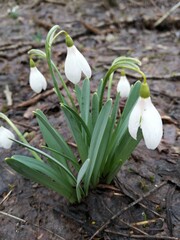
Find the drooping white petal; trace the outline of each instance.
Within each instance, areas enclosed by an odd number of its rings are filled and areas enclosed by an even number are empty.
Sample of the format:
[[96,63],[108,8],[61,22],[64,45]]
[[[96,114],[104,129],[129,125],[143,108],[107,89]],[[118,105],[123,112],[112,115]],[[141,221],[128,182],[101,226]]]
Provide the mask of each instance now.
[[43,90],[46,90],[47,86],[47,83],[45,78],[42,74],[36,67],[32,67],[31,69],[30,67],[30,73],[29,80],[30,86],[34,92],[39,93]]
[[126,76],[121,76],[117,86],[117,92],[120,92],[120,96],[123,98],[127,98],[130,92],[130,84]]
[[76,48],[73,48],[76,46],[71,46],[73,47],[67,47],[67,56],[65,62],[65,74],[68,79],[69,80],[73,83],[76,84],[80,81],[81,77],[81,69],[77,60],[76,53]]
[[75,50],[76,57],[79,64],[81,70],[84,74],[86,77],[90,78],[92,74],[91,68],[90,67],[86,59],[85,58],[75,46],[73,46]]
[[0,147],[4,147],[3,148],[7,149],[11,148],[12,143],[13,143],[11,139],[15,139],[15,137],[13,133],[9,130],[8,129],[3,127],[2,125],[0,128]]
[[128,125],[128,129],[131,136],[135,139],[137,139],[137,135],[138,129],[140,125],[141,118],[141,114],[143,109],[143,105],[144,105],[142,98],[139,97],[139,98],[136,103],[130,115]]
[[150,97],[143,100],[145,101],[144,108],[142,115],[142,117],[141,126],[145,143],[148,149],[150,149],[154,150],[159,144],[162,138],[163,132],[163,128],[162,121],[161,117],[159,113],[152,103]]

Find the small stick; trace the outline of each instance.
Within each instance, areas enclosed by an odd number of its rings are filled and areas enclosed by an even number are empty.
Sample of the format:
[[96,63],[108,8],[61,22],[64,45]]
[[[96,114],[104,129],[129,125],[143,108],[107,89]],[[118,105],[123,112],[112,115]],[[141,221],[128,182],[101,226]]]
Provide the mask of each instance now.
[[167,17],[179,7],[180,7],[180,2],[179,2],[175,5],[167,12],[157,21],[155,22],[154,27],[156,27],[160,25]]
[[39,100],[48,96],[54,93],[54,88],[51,89],[46,91],[37,95],[36,95],[32,98],[19,104],[16,106],[14,107],[17,108],[22,107],[26,107],[34,104],[39,101]]
[[7,199],[12,192],[12,191],[11,189],[5,197],[4,197],[0,203],[0,205]]
[[2,211],[0,211],[0,214],[10,217],[21,222],[26,223],[26,221],[25,220],[15,216]]
[[89,240],[91,240],[104,229],[110,224],[110,222],[118,217],[123,213],[140,202],[145,198],[155,191],[161,187],[166,184],[166,181],[163,181],[163,182],[158,185],[159,186],[155,185],[155,188],[154,188],[147,193],[142,196],[133,202],[128,205],[129,206],[125,207],[119,211],[103,224],[90,238]]
[[164,219],[163,218],[160,218],[156,219],[152,219],[139,222],[133,223],[132,224],[133,226],[137,226],[146,225],[152,223],[154,223],[158,220],[164,221]]
[[13,103],[12,98],[12,93],[9,89],[9,87],[7,84],[5,87],[4,93],[6,97],[7,102],[7,106],[12,106]]
[[108,230],[104,230],[108,233],[110,233],[126,237],[130,238],[129,237],[133,238],[142,239],[147,239],[154,240],[152,239],[157,240],[178,240],[178,238],[174,237],[163,236],[151,235],[135,235],[127,234],[119,232]]
[[126,222],[121,219],[119,220],[130,228],[138,232],[139,232],[144,235],[148,236],[149,234],[136,227],[132,224],[130,224]]

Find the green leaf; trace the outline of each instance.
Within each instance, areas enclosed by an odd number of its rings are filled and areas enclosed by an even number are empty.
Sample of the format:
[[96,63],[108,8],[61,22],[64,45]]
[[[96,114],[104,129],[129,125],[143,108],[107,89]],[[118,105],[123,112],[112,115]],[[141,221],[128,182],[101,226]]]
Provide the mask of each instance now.
[[113,160],[113,164],[111,164],[109,169],[109,173],[107,177],[107,183],[109,184],[115,176],[124,162],[128,159],[142,138],[142,131],[139,129],[137,136],[137,140],[133,139],[130,135],[128,129],[127,129],[125,133],[121,139],[118,145],[114,154]]
[[[66,117],[67,122],[71,131],[73,135],[73,137],[77,145],[77,147],[80,157],[80,158],[83,163],[87,158],[88,152],[88,146],[85,142],[85,140],[82,135],[81,126],[79,120],[80,117],[72,113],[72,111],[67,108],[68,107],[62,105],[62,109]],[[81,118],[81,122],[83,121]]]
[[37,110],[34,112],[37,119],[38,123],[44,139],[47,145],[52,149],[53,149],[58,152],[62,155],[61,159],[58,154],[54,152],[52,155],[55,158],[67,167],[67,162],[65,157],[63,157],[63,155],[65,155],[70,159],[72,160],[72,163],[75,168],[77,167],[78,160],[77,160],[72,151],[61,135],[58,132],[48,121],[46,117],[41,110]]
[[82,180],[89,166],[90,161],[89,157],[82,165],[80,169],[77,177],[77,181],[76,188],[78,188],[80,183]]
[[82,89],[81,100],[80,107],[81,113],[81,117],[84,121],[86,125],[88,124],[89,116],[90,100],[90,83],[89,79],[85,79],[83,83]]
[[89,187],[90,182],[94,169],[98,163],[98,159],[97,158],[99,151],[101,151],[100,147],[103,140],[104,132],[105,132],[108,121],[110,111],[111,109],[112,103],[111,99],[110,101],[109,99],[103,107],[96,122],[93,132],[90,146],[89,150],[88,157],[90,160],[89,168],[87,172],[84,180],[85,184],[85,188],[86,194],[87,194]]
[[58,193],[66,197],[69,201],[73,202],[76,201],[76,197],[75,192],[73,186],[67,186],[65,182],[61,179],[55,170],[43,162],[37,161],[36,159],[29,157],[16,155],[6,159],[7,164],[11,166],[13,169],[21,174],[25,177],[28,178],[45,186],[52,189]]
[[92,111],[91,115],[92,119],[92,125],[94,129],[94,127],[96,122],[99,114],[99,99],[97,94],[96,91],[93,95],[92,100]]
[[118,147],[121,140],[126,132],[128,128],[128,122],[129,116],[136,102],[139,97],[139,92],[141,84],[139,81],[135,83],[135,84],[131,89],[131,91],[126,103],[126,104],[120,119],[113,133],[110,144],[109,149],[109,154],[106,165],[104,171],[103,175],[106,176],[109,171],[110,167],[110,165],[112,165],[113,158],[116,150],[117,151],[118,151]]
[[96,162],[93,171],[91,179],[91,184],[92,182],[93,187],[95,187],[99,181],[99,179],[102,173],[102,171],[106,162],[107,158],[107,153],[109,150],[109,146],[108,146],[110,141],[111,133],[112,123],[112,119],[109,117],[104,133],[99,147],[98,153],[96,157]]
[[112,122],[112,129],[111,129],[113,132],[113,128],[114,126],[116,121],[117,113],[119,109],[120,94],[118,93],[117,93],[113,108],[111,116]]
[[[88,142],[88,144],[90,143],[91,135],[88,128],[86,124],[83,120],[78,114],[78,113],[73,110],[73,109],[66,105],[62,105],[62,108],[64,112],[65,108],[71,115],[79,126],[81,127],[79,128],[83,127],[81,128],[85,131]],[[73,128],[73,124],[71,127]]]
[[76,83],[75,87],[75,91],[76,97],[78,101],[80,107],[81,101],[81,89],[80,88]]
[[88,159],[82,164],[84,165],[82,165],[77,177],[76,191],[78,202],[80,202],[82,197],[82,193],[84,196],[84,192],[81,191],[79,187],[79,185],[83,178],[88,168],[90,161],[90,159]]
[[48,150],[53,153],[56,153],[57,155],[61,155],[60,156],[65,158],[69,160],[76,166],[76,170],[79,171],[80,168],[79,163],[73,161],[75,160],[71,158],[70,157],[55,150],[51,148],[44,146],[40,146],[43,148]]
[[[73,183],[76,184],[76,180],[75,178],[69,169],[59,161],[53,157],[43,151],[40,150],[34,147],[32,147],[32,146],[21,142],[17,140],[12,140],[15,142],[21,145],[22,146],[27,147],[25,148],[30,149],[40,154],[45,157],[46,157],[46,158],[50,163],[52,162],[57,165],[56,166],[61,168],[67,175],[68,176],[64,175],[65,176],[63,179],[63,180],[70,183],[71,184]],[[72,181],[70,182],[69,181],[69,177]],[[60,177],[60,174],[59,175]]]

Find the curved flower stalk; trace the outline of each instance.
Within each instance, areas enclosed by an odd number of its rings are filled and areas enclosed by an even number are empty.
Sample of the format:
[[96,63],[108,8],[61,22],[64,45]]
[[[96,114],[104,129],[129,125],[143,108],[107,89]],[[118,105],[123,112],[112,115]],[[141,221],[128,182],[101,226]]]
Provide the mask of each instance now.
[[130,135],[135,139],[137,139],[137,134],[139,127],[142,129],[143,136],[145,141],[145,143],[148,149],[150,149],[154,150],[159,144],[162,138],[163,133],[163,129],[162,120],[160,115],[156,108],[154,106],[151,100],[150,95],[149,89],[147,83],[143,83],[141,88],[140,95],[140,96],[135,105],[130,115],[129,122],[128,126]]
[[131,86],[130,88],[130,84],[126,76],[124,71],[122,71],[120,79],[117,85],[117,92],[121,94],[119,95],[123,98],[127,98],[129,95]]
[[65,74],[69,81],[73,82],[72,83],[76,84],[80,81],[81,77],[81,74],[84,73],[84,75],[88,78],[90,78],[92,74],[91,69],[86,59],[85,58],[75,46],[72,40],[69,35],[66,36],[67,52],[67,56],[65,62]]
[[15,138],[14,134],[8,129],[2,126],[0,128],[0,147],[1,147],[5,149],[10,149],[13,143],[13,141],[11,141],[15,139]]
[[35,65],[34,61],[31,58],[30,61],[30,73],[29,80],[30,86],[33,91],[37,93],[39,93],[43,90],[46,90],[47,86],[47,83],[45,78],[42,74],[37,68]]

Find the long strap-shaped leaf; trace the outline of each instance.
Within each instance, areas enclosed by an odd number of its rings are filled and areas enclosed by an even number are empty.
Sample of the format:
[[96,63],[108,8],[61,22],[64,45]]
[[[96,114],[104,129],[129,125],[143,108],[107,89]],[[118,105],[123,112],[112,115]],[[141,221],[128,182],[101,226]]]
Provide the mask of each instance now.
[[65,178],[64,177],[64,182],[66,179],[67,184],[70,183],[68,184],[72,184],[70,181],[69,183],[69,178],[67,178],[70,177],[72,181],[76,186],[76,179],[69,169],[65,166],[59,161],[53,157],[43,151],[40,150],[34,147],[33,147],[30,145],[25,144],[17,140],[12,140],[15,142],[27,148],[28,149],[30,149],[42,155],[47,158],[48,161],[51,162],[58,164],[56,165],[62,168],[62,171],[63,169],[65,173],[66,172],[68,176],[68,177]]
[[127,101],[121,117],[113,133],[110,144],[109,155],[105,166],[103,175],[106,176],[109,171],[110,167],[112,164],[112,160],[116,151],[118,151],[119,148],[118,147],[120,143],[121,140],[125,134],[128,128],[128,119],[131,111],[139,96],[140,82],[136,82],[136,83],[132,88],[130,94],[130,95]]
[[138,144],[142,138],[142,131],[140,130],[138,131],[137,140],[134,140],[130,135],[128,130],[127,128],[126,133],[125,133],[115,151],[112,163],[109,165],[109,169],[108,174],[106,177],[106,181],[109,185],[117,173],[124,162],[129,158],[131,154]]
[[88,151],[88,146],[85,142],[85,139],[83,138],[81,126],[84,126],[84,130],[86,131],[88,138],[90,137],[88,131],[87,127],[84,122],[77,113],[73,112],[74,111],[66,106],[62,105],[62,108],[64,113],[66,117],[67,122],[72,133],[75,141],[77,145],[77,147],[80,157],[81,161],[83,162],[87,159]]
[[76,170],[78,163],[78,162],[72,151],[69,147],[68,145],[63,138],[58,132],[49,122],[43,112],[39,110],[37,110],[34,112],[37,118],[42,134],[45,141],[48,146],[49,147],[59,152],[62,156],[60,159],[58,154],[54,152],[53,155],[57,160],[61,161],[62,164],[66,166],[67,166],[66,157],[63,157],[63,155],[66,155],[71,161]]
[[82,89],[81,100],[80,107],[81,113],[81,117],[87,126],[88,123],[89,117],[90,100],[90,83],[89,79],[85,79],[83,83]]
[[73,187],[74,186],[67,186],[65,181],[63,180],[65,179],[60,179],[59,176],[55,170],[43,162],[42,162],[30,157],[24,156],[15,155],[10,158],[7,158],[6,161],[14,170],[18,172],[24,176],[45,186],[52,189],[58,193],[66,197],[71,202],[77,201],[76,200],[76,193]]
[[112,100],[108,100],[104,106],[103,107],[100,113],[96,123],[94,129],[91,140],[91,142],[89,150],[88,157],[90,160],[90,162],[89,167],[84,180],[85,182],[85,189],[87,195],[89,187],[89,186],[92,174],[94,169],[98,163],[98,159],[97,158],[99,151],[101,151],[100,146],[103,140],[104,133],[107,125],[109,116],[111,109],[112,104]]
[[139,92],[141,83],[140,82],[136,82],[134,86],[132,88],[129,97],[127,101],[124,109],[120,119],[116,128],[113,134],[111,144],[111,158],[114,153],[114,149],[119,145],[119,142],[121,138],[124,134],[126,130],[128,125],[128,121],[129,115],[131,111],[139,96]]

